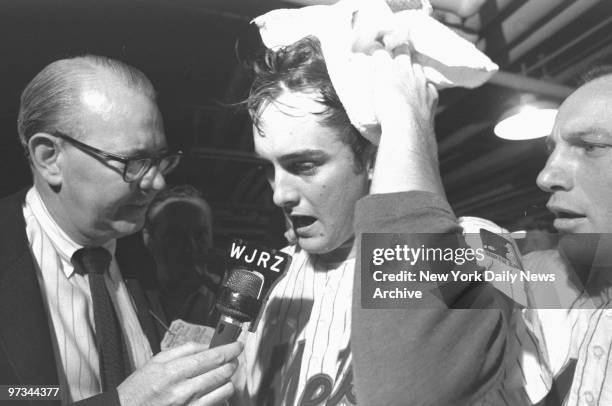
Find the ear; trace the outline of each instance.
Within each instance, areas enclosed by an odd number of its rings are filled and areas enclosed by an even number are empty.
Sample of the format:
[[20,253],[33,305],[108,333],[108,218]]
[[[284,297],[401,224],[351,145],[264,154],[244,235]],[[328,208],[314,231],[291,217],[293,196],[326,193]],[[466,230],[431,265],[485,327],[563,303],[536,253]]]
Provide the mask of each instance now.
[[61,152],[57,143],[57,139],[45,133],[36,133],[28,140],[28,147],[31,163],[35,171],[39,173],[44,180],[51,186],[60,186],[62,181],[62,175],[60,161]]

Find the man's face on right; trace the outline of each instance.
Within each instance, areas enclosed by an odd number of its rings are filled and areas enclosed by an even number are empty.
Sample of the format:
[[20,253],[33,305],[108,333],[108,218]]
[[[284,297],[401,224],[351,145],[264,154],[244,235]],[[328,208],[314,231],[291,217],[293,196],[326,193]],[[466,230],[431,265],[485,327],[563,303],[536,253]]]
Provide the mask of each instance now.
[[537,177],[537,184],[543,190],[552,194],[546,206],[555,216],[554,226],[560,233],[612,233],[612,75],[608,75],[586,84],[573,93],[561,106],[549,141],[551,153],[544,168]]

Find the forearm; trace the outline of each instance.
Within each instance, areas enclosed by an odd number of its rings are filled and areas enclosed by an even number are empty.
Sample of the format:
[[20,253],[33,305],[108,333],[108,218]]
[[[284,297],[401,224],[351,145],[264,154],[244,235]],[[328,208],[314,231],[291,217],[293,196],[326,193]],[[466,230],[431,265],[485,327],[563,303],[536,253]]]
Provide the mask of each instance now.
[[[376,169],[374,173],[370,190],[370,194],[380,194],[418,190],[430,192],[444,197],[444,191],[440,177],[438,165],[436,141],[432,126],[420,124],[414,118],[401,122],[394,120],[383,123],[381,140],[379,145],[376,162]],[[408,109],[406,113],[410,114]]]
[[[472,405],[491,395],[500,387],[505,358],[507,326],[502,312],[497,309],[499,297],[488,285],[464,285],[454,284],[444,293],[448,303],[459,304],[466,309],[450,310],[440,302],[433,300],[429,303],[421,302],[418,309],[364,309],[361,305],[361,265],[358,261],[355,279],[352,336],[355,372],[355,385],[358,401],[365,405],[382,404],[386,405],[425,404],[448,405]],[[369,196],[359,202],[356,213],[356,231],[359,236],[365,232],[392,233],[407,233],[403,242],[409,246],[431,244],[431,240],[422,240],[424,233],[435,236],[458,235],[459,230],[453,213],[445,199],[435,193],[415,192]],[[438,288],[433,283],[430,289]]]

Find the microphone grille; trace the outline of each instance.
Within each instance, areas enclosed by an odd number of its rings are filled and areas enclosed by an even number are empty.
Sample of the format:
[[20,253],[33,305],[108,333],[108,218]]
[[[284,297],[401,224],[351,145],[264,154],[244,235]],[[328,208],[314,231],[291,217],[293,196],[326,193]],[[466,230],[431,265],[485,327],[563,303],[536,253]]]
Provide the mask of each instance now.
[[263,276],[260,273],[240,268],[235,268],[230,273],[227,280],[224,285],[232,291],[239,293],[258,299],[264,280]]

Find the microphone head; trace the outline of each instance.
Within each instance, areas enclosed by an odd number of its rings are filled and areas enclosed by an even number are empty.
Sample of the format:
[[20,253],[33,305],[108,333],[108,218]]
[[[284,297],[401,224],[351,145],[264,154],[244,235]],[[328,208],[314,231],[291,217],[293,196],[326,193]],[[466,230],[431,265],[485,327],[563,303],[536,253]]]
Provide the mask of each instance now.
[[235,292],[258,299],[264,283],[264,277],[260,273],[240,268],[235,268],[231,270],[227,279],[223,286],[228,288]]
[[261,273],[243,268],[237,267],[230,271],[226,280],[223,284],[219,293],[216,305],[220,313],[234,318],[242,322],[251,321],[255,318],[261,305],[259,299],[264,283],[264,278]]

